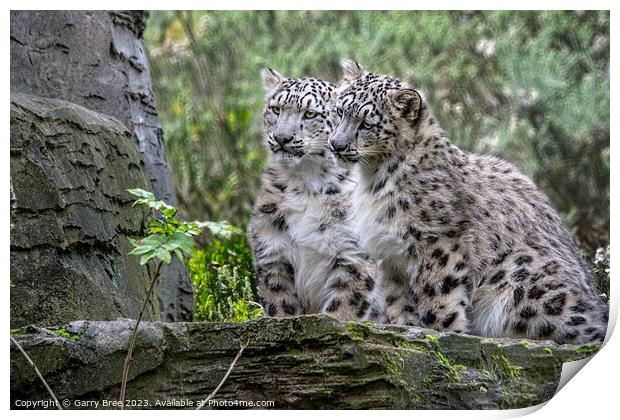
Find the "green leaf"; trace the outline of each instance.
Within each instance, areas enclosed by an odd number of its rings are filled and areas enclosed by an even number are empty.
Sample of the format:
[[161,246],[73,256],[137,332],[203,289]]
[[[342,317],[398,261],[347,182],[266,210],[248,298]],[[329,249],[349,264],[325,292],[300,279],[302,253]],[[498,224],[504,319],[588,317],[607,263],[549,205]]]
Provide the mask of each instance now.
[[177,211],[176,208],[169,206],[166,205],[162,211],[163,214],[169,218],[171,218],[170,222],[174,222],[178,223],[178,221],[176,219],[172,219],[174,217]]
[[164,212],[171,209],[175,211],[176,213],[176,209],[173,207],[164,202],[165,201],[157,200],[159,201],[155,201],[148,203],[150,206],[152,208],[159,211],[162,209],[165,209],[161,212]]
[[142,240],[140,244],[142,245],[146,245],[159,246],[164,244],[167,242],[167,238],[163,235],[159,234],[153,234],[146,237]]
[[160,226],[156,226],[149,228],[148,231],[149,234],[164,234],[166,233],[166,229]]
[[143,254],[140,260],[140,265],[144,265],[149,261],[156,256],[156,250],[154,249],[152,249],[147,252]]
[[170,263],[171,259],[171,255],[169,251],[163,247],[161,247],[156,250],[156,252],[155,256],[165,262],[166,264]]
[[237,234],[241,233],[238,229],[234,227],[225,221],[214,222],[210,221],[201,222],[196,220],[195,223],[198,228],[206,228],[210,230],[214,235],[225,237],[229,237],[233,234]]
[[152,234],[141,240],[137,241],[133,241],[132,244],[135,247],[128,253],[131,255],[142,255],[152,250],[155,250],[162,246],[166,243],[167,239],[165,236],[158,234]]
[[156,249],[156,247],[152,246],[148,245],[150,246],[138,246],[132,249],[129,253],[129,255],[142,255],[152,250]]
[[169,237],[165,246],[166,249],[171,250],[180,249],[186,253],[190,254],[194,246],[194,238],[185,232],[178,231]]
[[147,205],[151,202],[149,200],[143,199],[137,199],[132,205],[132,207],[139,205]]
[[154,201],[155,197],[153,193],[148,191],[147,191],[137,188],[133,189],[128,189],[127,191],[132,195],[137,198],[149,201]]

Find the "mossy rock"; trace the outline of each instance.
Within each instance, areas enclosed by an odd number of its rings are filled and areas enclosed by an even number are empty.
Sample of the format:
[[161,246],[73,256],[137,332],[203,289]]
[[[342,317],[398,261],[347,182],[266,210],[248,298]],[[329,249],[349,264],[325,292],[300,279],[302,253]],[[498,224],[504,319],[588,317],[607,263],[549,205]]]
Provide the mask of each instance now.
[[[589,356],[598,349],[598,345],[576,346],[508,339],[490,339],[452,333],[442,333],[425,329],[342,322],[326,316],[302,316],[286,318],[265,318],[243,323],[141,323],[127,393],[129,399],[147,400],[150,406],[167,401],[190,401],[194,405],[212,392],[221,380],[242,344],[247,344],[247,348],[217,396],[215,400],[274,401],[274,408],[366,409],[371,408],[414,409],[487,409],[528,407],[544,402],[552,397],[558,385],[563,363]],[[33,358],[59,398],[98,400],[118,398],[124,357],[134,320],[121,319],[114,321],[77,321],[61,327],[18,330],[14,336]],[[11,347],[11,400],[31,400],[47,398],[46,392],[20,353]]]

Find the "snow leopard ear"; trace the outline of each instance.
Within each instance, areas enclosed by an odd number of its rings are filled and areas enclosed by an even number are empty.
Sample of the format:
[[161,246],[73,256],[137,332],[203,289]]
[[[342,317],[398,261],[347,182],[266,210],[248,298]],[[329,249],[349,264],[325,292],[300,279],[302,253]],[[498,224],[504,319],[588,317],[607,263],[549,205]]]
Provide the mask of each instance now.
[[274,70],[269,68],[263,68],[261,72],[262,83],[264,88],[267,93],[273,92],[277,88],[284,78],[281,74]]
[[344,59],[340,62],[343,72],[343,77],[345,81],[351,82],[356,80],[362,77],[366,70],[358,63],[354,60],[350,59]]
[[388,95],[389,99],[393,106],[399,113],[403,117],[411,121],[417,119],[422,102],[422,97],[416,90],[408,88],[402,88],[404,89],[399,89],[392,92]]

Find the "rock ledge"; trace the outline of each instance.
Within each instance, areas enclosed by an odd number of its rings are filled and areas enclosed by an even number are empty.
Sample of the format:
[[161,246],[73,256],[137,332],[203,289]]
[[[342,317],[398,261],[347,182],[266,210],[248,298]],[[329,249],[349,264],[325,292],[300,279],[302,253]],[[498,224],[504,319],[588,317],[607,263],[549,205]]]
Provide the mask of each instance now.
[[[481,409],[518,408],[536,405],[551,399],[557,387],[563,362],[576,360],[589,356],[598,350],[598,344],[576,346],[511,339],[492,339],[416,328],[342,322],[326,316],[303,316],[287,318],[267,318],[241,323],[146,323],[141,324],[126,396],[154,408],[162,404],[193,404],[209,395],[221,380],[242,343],[249,343],[229,378],[216,396],[215,400],[274,401],[273,408],[357,409],[376,408],[411,409]],[[34,360],[59,399],[113,400],[118,398],[122,368],[133,320],[119,319],[115,321],[76,321],[59,328],[28,327],[13,331],[13,335]],[[11,402],[49,398],[34,372],[16,348],[11,346]]]

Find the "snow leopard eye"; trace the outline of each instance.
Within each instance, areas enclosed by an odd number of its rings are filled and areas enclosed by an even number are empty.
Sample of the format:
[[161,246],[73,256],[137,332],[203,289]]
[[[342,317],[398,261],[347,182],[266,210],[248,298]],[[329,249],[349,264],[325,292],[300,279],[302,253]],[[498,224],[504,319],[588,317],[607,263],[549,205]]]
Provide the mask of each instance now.
[[374,125],[369,123],[365,121],[362,123],[362,127],[367,130],[373,129]]
[[337,107],[339,108],[336,108],[336,112],[339,117],[342,117],[344,113],[342,109],[342,108]]
[[310,119],[311,119],[317,116],[317,113],[313,111],[307,111],[304,113],[304,117]]
[[271,112],[275,113],[273,114],[279,115],[280,113],[280,107],[276,106],[270,106],[269,108]]

